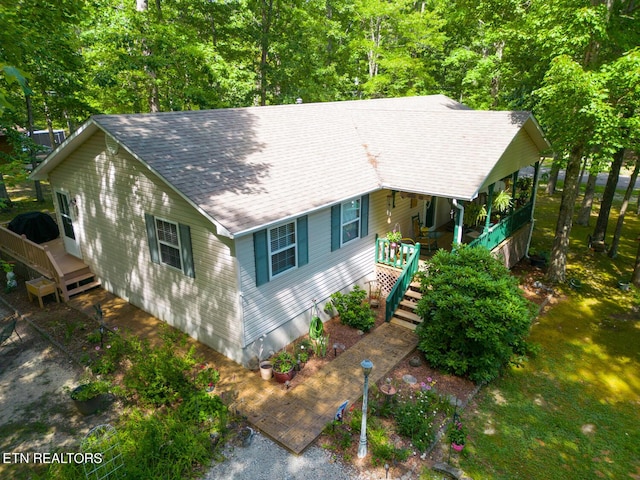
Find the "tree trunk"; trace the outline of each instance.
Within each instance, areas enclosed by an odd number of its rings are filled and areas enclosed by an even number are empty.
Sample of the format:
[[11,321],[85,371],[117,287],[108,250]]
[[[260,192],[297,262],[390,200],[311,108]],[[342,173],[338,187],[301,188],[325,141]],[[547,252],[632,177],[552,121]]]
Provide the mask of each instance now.
[[268,53],[270,41],[270,30],[273,12],[273,0],[261,0],[261,34],[260,43],[261,53],[259,71],[259,83],[260,103],[261,107],[266,105],[268,84]]
[[611,247],[610,248],[608,254],[610,258],[616,258],[617,254],[617,250],[627,208],[634,189],[635,184],[640,170],[640,159],[636,164],[630,178],[630,182],[626,190],[624,198],[622,203],[613,238]]
[[584,226],[588,226],[592,209],[597,177],[597,174],[590,173],[587,182],[581,208],[579,212],[576,220],[576,224]]
[[[33,116],[30,96],[29,94],[25,94],[27,113],[27,119],[29,136],[33,141]],[[36,180],[35,179],[34,184],[37,202],[43,203],[45,201],[40,181]],[[35,152],[31,151],[30,154],[33,170],[37,167]]]
[[554,283],[564,282],[566,278],[566,263],[573,217],[578,190],[578,179],[580,170],[583,148],[580,146],[574,149],[570,154],[565,173],[564,185],[561,202],[551,254],[550,265],[547,274],[548,280]]
[[640,236],[636,239],[638,242],[638,248],[636,257],[635,261],[635,265],[631,280],[633,284],[637,287],[640,287]]
[[12,207],[12,202],[7,191],[2,172],[0,172],[0,211],[4,210]]
[[609,219],[610,212],[619,178],[620,170],[623,163],[625,150],[623,147],[614,155],[602,200],[598,217],[592,237],[594,242],[604,242]]
[[559,173],[560,169],[560,163],[554,159],[551,169],[549,173],[549,177],[546,189],[546,193],[549,195],[555,194],[556,187]]

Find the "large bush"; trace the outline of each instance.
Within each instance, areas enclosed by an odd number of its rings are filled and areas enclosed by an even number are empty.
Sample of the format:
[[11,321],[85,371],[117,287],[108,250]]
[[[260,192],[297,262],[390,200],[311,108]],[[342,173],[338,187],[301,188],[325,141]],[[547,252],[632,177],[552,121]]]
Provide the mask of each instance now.
[[419,336],[419,347],[432,366],[460,376],[467,376],[476,383],[494,380],[508,363],[525,356],[530,348],[525,339],[535,314],[534,304],[525,299],[516,279],[509,272],[501,262],[492,257],[488,250],[482,247],[463,247],[452,253],[441,250],[432,258],[426,269],[418,274],[422,286],[423,298],[418,302],[417,314],[425,320],[416,330]]
[[352,291],[346,294],[342,294],[341,292],[337,292],[331,295],[331,303],[337,311],[340,317],[341,323],[363,331],[368,332],[375,324],[375,316],[372,312],[369,304],[365,300],[367,296],[366,291],[356,284]]

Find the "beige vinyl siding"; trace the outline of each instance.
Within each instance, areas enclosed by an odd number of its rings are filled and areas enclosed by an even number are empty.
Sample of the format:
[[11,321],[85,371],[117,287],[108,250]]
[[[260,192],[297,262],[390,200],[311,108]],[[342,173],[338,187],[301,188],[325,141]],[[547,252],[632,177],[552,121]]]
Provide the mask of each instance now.
[[[308,215],[308,234],[309,264],[286,272],[263,285],[256,287],[253,235],[247,235],[237,239],[237,247],[243,295],[243,313],[245,321],[245,341],[248,345],[264,334],[272,331],[301,315],[308,326],[311,316],[311,309],[314,299],[322,304],[332,293],[353,286],[364,277],[372,274],[374,267],[374,247],[375,231],[370,227],[373,216],[370,199],[369,233],[367,237],[356,240],[331,253],[331,221],[330,208]],[[283,335],[277,348],[281,347],[293,340]]]
[[501,157],[499,161],[495,166],[480,190],[486,189],[489,185],[505,177],[510,175],[515,171],[533,164],[540,160],[540,153],[532,139],[526,131],[521,129]]
[[[231,240],[216,236],[213,225],[144,166],[121,148],[117,155],[106,154],[104,135],[100,132],[95,134],[49,175],[52,187],[65,189],[77,202],[77,218],[75,223],[84,259],[101,280],[107,289],[233,358],[226,344],[241,345],[243,332],[239,311],[236,264]],[[151,263],[145,224],[145,213],[190,226],[195,273],[195,279],[185,276],[182,272],[162,264]]]

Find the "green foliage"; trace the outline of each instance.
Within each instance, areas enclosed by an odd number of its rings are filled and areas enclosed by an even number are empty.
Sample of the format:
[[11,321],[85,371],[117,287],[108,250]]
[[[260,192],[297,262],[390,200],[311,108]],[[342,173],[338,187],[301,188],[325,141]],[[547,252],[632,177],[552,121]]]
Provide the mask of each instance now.
[[329,334],[323,335],[314,341],[314,351],[316,355],[323,358],[326,357],[329,340]]
[[70,395],[73,400],[84,401],[92,399],[104,393],[108,393],[111,387],[111,382],[104,380],[94,380],[83,384],[71,391]]
[[463,423],[459,420],[453,420],[449,425],[447,429],[447,438],[450,443],[454,443],[458,445],[462,445],[466,444],[467,433],[466,428]]
[[161,346],[152,348],[148,342],[135,339],[131,339],[129,343],[131,350],[128,355],[131,365],[126,371],[123,379],[123,383],[130,393],[135,394],[142,405],[161,406],[170,404],[190,393],[193,387],[189,372],[197,362],[194,357],[195,348],[191,347],[186,354],[180,353],[176,346],[181,343],[176,336],[172,335],[166,331],[162,333],[163,342]]
[[340,317],[341,323],[363,331],[367,332],[375,325],[375,316],[372,312],[369,305],[365,300],[368,293],[357,284],[350,293],[344,294],[337,292],[331,295],[331,303],[336,309]]
[[275,355],[273,359],[273,368],[275,372],[282,373],[286,373],[292,370],[296,362],[291,354],[285,350],[282,350]]
[[483,247],[463,247],[452,253],[442,250],[436,253],[428,265],[428,273],[422,271],[418,274],[422,285],[423,297],[418,303],[417,312],[425,321],[415,330],[419,337],[419,348],[433,367],[458,375],[468,375],[474,382],[488,382],[497,377],[505,366],[516,357],[526,355],[529,349],[526,340],[534,313],[533,305],[525,299],[517,283],[501,262],[497,260]]
[[419,450],[423,452],[432,444],[435,439],[435,434],[434,417],[440,407],[439,399],[433,390],[420,390],[416,393],[415,398],[401,403],[396,408],[394,417],[396,421],[398,433],[410,439],[413,445]]
[[[116,371],[128,350],[126,340],[116,333],[108,331],[102,336],[102,347],[96,346],[98,356],[91,368],[94,373],[99,374],[110,374]],[[89,335],[91,341],[98,344],[101,340],[101,336],[99,331]]]

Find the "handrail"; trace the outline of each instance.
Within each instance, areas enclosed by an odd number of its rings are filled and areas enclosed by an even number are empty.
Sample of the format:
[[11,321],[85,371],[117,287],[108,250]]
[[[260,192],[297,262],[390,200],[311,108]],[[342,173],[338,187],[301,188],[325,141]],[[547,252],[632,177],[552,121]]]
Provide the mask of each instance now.
[[533,205],[530,201],[512,214],[506,217],[499,222],[483,232],[475,239],[467,245],[471,246],[483,246],[490,250],[492,250],[519,229],[530,222]]
[[0,248],[11,256],[49,278],[56,279],[56,267],[50,252],[44,247],[28,239],[23,235],[19,235],[5,228],[0,227]]
[[420,245],[418,242],[416,245],[402,244],[403,250],[403,258],[405,251],[405,247],[412,247],[406,249],[408,257],[405,262],[401,273],[387,297],[386,302],[385,321],[389,322],[395,311],[397,309],[415,274],[419,268]]

